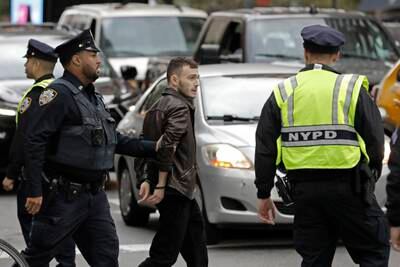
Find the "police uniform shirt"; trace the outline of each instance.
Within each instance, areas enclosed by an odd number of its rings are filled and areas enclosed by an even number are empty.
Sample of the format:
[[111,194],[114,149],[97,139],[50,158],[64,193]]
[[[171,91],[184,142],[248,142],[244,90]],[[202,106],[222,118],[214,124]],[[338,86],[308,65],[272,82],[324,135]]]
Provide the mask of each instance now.
[[[269,197],[274,184],[274,179],[276,171],[276,167],[275,163],[277,155],[277,148],[276,141],[280,135],[281,127],[281,117],[280,110],[276,102],[274,95],[272,94],[263,107],[257,128],[256,133],[255,171],[256,175],[255,183],[258,190],[257,196],[264,199]],[[366,149],[370,160],[369,166],[380,172],[382,168],[383,150],[384,145],[382,120],[378,109],[367,92],[363,88],[360,92],[356,107],[355,120],[354,126],[367,145]],[[309,175],[318,176],[321,178],[326,177],[327,173],[333,170],[313,170]],[[323,69],[337,73],[339,73],[328,66],[322,65]],[[300,71],[305,71],[313,69],[315,65],[309,65]],[[337,170],[339,175],[342,170]]]
[[[61,175],[75,182],[82,183],[96,181],[104,177],[104,171],[96,171],[76,168],[58,163],[46,161],[46,153],[54,153],[57,146],[57,134],[63,126],[81,125],[82,121],[79,109],[75,102],[72,92],[66,87],[60,84],[48,86],[42,93],[43,97],[39,97],[39,107],[35,115],[37,118],[35,126],[31,130],[25,143],[26,156],[31,187],[30,196],[41,196],[41,173],[43,169],[47,175]],[[136,139],[133,139],[117,134],[117,143],[115,152],[117,153],[135,156],[154,156],[155,143],[150,141],[146,142],[140,142]],[[70,82],[77,88],[81,89],[83,97],[87,97],[94,105],[96,100],[94,87],[91,83],[85,87],[80,82],[74,75],[67,71],[65,71],[62,78]]]
[[[35,123],[33,121],[37,118],[35,114],[38,108],[38,100],[43,88],[39,86],[36,86],[25,96],[24,101],[19,110],[18,119],[16,129],[10,149],[10,156],[9,154],[10,161],[8,165],[7,172],[7,177],[12,179],[16,179],[20,176],[21,168],[23,165],[24,158],[23,145],[24,139],[26,135],[30,130],[30,126]],[[53,74],[46,74],[35,81],[35,84],[48,79],[54,78]]]

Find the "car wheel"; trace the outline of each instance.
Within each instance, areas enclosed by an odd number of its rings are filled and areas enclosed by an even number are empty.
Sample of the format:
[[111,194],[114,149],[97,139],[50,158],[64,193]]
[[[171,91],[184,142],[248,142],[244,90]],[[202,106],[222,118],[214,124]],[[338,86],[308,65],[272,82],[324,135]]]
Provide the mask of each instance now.
[[199,184],[199,182],[196,183],[195,198],[199,206],[203,216],[205,227],[206,237],[208,246],[209,245],[211,245],[219,243],[220,239],[220,231],[217,226],[218,225],[210,223],[208,219],[207,214],[205,207],[204,196],[203,192]]
[[120,177],[119,182],[119,191],[120,209],[122,217],[125,223],[130,226],[145,226],[149,220],[149,216],[150,212],[148,208],[142,207],[137,204],[137,199],[134,192],[129,171],[127,167],[123,167]]

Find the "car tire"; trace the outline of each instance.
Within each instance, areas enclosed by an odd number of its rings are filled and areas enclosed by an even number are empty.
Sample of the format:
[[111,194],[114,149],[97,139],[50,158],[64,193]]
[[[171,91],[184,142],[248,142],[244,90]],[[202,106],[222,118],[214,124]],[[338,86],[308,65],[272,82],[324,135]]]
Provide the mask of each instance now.
[[126,225],[133,226],[146,226],[149,220],[150,210],[137,204],[137,200],[128,168],[124,165],[120,173],[118,187],[120,206],[121,215]]
[[197,202],[202,213],[205,229],[207,245],[211,245],[219,243],[220,239],[220,230],[217,226],[216,224],[213,224],[209,222],[206,210],[205,208],[204,195],[199,182],[198,180],[196,184],[196,189],[195,198]]

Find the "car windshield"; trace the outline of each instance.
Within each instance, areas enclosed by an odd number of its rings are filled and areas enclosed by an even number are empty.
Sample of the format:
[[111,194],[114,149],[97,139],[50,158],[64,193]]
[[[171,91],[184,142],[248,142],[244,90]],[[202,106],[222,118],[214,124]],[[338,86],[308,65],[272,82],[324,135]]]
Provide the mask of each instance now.
[[119,18],[114,18],[104,19],[102,27],[100,46],[104,53],[111,57],[170,56],[187,55],[191,55],[198,35],[204,22],[204,18],[182,17],[123,17]]
[[324,25],[328,25],[335,28],[344,33],[346,42],[341,50],[343,58],[367,59],[374,60],[395,61],[398,57],[392,43],[376,22],[365,18],[298,18],[290,19],[287,18],[283,19],[260,19],[252,21],[249,27],[248,34],[253,38],[249,38],[250,52],[250,62],[262,62],[277,58],[290,60],[303,58],[302,39],[300,33],[305,26],[316,24]]
[[260,115],[263,106],[273,90],[273,86],[283,79],[290,75],[274,75],[274,77],[262,76],[253,77],[240,75],[241,76],[229,76],[209,77],[201,79],[201,93],[205,119],[211,123],[217,121],[227,121],[239,123],[255,123]]
[[[0,54],[0,80],[13,80],[26,79],[26,77],[24,65],[27,59],[22,57],[25,55],[27,49],[28,37],[26,41],[17,41],[19,42],[3,40],[0,43],[0,51],[7,51]],[[55,68],[54,75],[57,77],[61,76],[63,72],[63,69],[60,63],[57,63]],[[49,43],[50,45],[55,46],[53,44]],[[49,42],[43,41],[47,43]],[[60,43],[54,44],[56,45]]]

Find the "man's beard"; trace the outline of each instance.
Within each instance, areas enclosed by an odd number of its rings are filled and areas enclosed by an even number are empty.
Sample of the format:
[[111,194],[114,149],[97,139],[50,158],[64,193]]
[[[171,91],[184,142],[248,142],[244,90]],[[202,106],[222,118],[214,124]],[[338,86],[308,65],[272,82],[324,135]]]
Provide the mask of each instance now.
[[96,72],[98,71],[91,71],[91,69],[87,66],[86,65],[83,69],[83,73],[86,77],[88,79],[92,81],[92,82],[96,81],[99,77],[98,73]]

